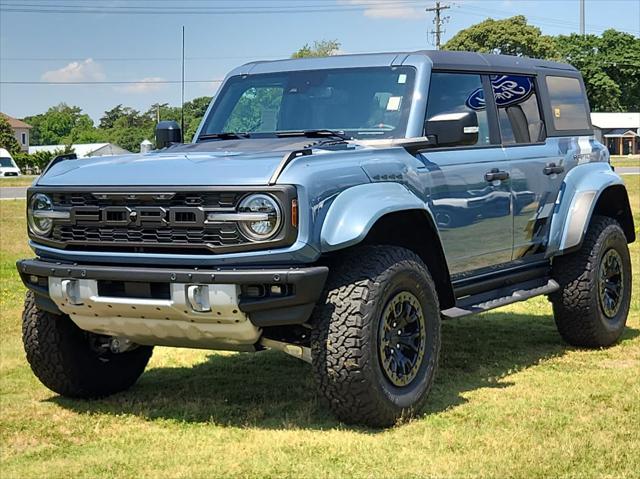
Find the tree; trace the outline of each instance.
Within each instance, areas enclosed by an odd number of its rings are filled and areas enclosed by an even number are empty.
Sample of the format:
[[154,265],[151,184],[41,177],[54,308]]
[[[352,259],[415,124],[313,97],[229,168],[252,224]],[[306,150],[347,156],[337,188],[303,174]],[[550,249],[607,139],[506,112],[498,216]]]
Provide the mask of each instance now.
[[640,39],[627,33],[610,29],[603,32],[602,36],[573,34],[566,36],[562,35],[555,38],[557,49],[564,60],[580,70],[584,79],[588,97],[593,111],[640,111]]
[[541,58],[555,58],[559,55],[553,38],[542,34],[540,29],[528,24],[524,16],[520,15],[501,20],[488,19],[482,22],[460,31],[443,46],[442,50],[450,50],[469,51]]
[[[184,127],[183,138],[185,142],[191,141],[211,101],[211,97],[203,96],[184,103]],[[165,103],[163,104],[153,104],[145,114],[150,118],[152,118],[153,124],[151,131],[150,138],[154,136],[153,128],[158,117],[161,120],[173,120],[180,123],[181,119],[181,112],[180,107],[172,107]]]
[[296,52],[292,54],[292,58],[299,58],[322,57],[335,55],[340,51],[341,43],[336,40],[322,40],[320,41],[314,41],[312,46],[306,44]]
[[116,120],[127,113],[125,113],[125,108],[123,108],[122,104],[118,104],[117,106],[109,110],[104,112],[103,116],[100,118],[98,127],[101,129],[109,129],[113,127]]
[[212,98],[207,96],[196,98],[184,104],[185,122],[184,141],[191,141],[201,121],[205,114],[208,107],[211,102]]
[[70,143],[75,136],[80,136],[81,132],[86,133],[95,129],[93,122],[89,116],[83,113],[81,108],[74,106],[69,106],[64,103],[58,105],[50,108],[45,113],[25,118],[26,122],[32,125],[31,138],[31,143],[35,145],[60,144]]
[[0,115],[0,148],[6,149],[13,157],[20,153],[21,149],[20,145],[16,138],[15,138],[13,130],[7,120],[4,116]]

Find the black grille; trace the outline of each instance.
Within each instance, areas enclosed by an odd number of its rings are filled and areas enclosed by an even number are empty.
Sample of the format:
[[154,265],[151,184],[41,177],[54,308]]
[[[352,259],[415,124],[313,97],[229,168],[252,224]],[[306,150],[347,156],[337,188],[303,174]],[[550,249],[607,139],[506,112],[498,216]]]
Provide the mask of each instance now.
[[[188,209],[205,208],[209,211],[234,211],[237,205],[246,193],[236,192],[163,192],[146,194],[118,195],[111,194],[105,197],[89,192],[72,192],[51,193],[52,202],[56,208],[72,208],[74,220],[55,225],[51,237],[54,241],[65,244],[68,249],[83,249],[88,246],[98,250],[116,249],[122,251],[144,251],[165,250],[178,247],[216,249],[241,246],[249,242],[240,232],[236,222],[204,224],[203,219],[197,221],[196,214]],[[153,215],[159,216],[159,212],[147,207],[169,211],[174,208],[173,221],[168,225],[166,220],[156,219]],[[138,208],[140,219],[150,224],[137,224],[129,219],[128,210]],[[162,224],[153,225],[155,220]],[[128,209],[123,212],[121,206]]]

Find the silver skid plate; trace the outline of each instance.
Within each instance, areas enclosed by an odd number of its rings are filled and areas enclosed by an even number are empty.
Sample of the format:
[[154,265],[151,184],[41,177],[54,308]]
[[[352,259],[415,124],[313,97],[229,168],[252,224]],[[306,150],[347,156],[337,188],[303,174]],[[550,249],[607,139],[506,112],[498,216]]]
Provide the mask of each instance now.
[[49,290],[51,298],[62,312],[68,314],[81,329],[101,334],[123,337],[140,344],[173,346],[210,349],[251,350],[260,337],[261,332],[238,307],[239,286],[230,284],[197,285],[181,283],[170,283],[170,299],[131,298],[100,296],[97,281],[85,279],[68,279],[49,276]]

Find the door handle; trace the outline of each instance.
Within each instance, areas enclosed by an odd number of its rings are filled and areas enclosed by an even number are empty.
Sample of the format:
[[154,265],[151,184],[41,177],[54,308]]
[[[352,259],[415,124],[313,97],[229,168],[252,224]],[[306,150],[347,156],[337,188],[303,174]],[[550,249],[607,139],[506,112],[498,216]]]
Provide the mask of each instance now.
[[500,170],[496,168],[495,168],[485,174],[485,180],[488,182],[498,181],[501,180],[505,180],[509,178],[509,172]]
[[564,166],[560,165],[558,166],[554,163],[548,163],[543,170],[543,173],[546,175],[559,174],[564,172]]

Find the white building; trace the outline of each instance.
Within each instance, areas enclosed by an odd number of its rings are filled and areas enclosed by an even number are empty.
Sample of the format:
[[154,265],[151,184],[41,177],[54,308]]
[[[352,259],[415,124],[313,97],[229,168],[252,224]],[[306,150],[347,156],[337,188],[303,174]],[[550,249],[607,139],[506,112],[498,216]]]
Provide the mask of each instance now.
[[[108,156],[132,153],[112,143],[90,143],[88,144],[73,144],[72,147],[78,158],[101,156]],[[54,153],[56,152],[65,150],[65,145],[43,145],[41,146],[30,146],[28,153],[32,154],[43,151]]]

